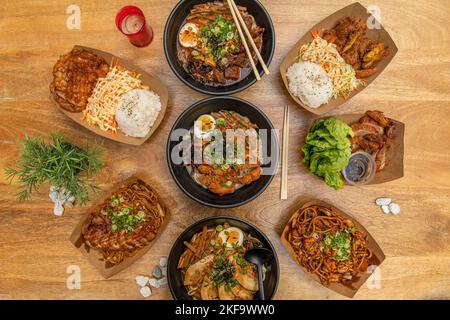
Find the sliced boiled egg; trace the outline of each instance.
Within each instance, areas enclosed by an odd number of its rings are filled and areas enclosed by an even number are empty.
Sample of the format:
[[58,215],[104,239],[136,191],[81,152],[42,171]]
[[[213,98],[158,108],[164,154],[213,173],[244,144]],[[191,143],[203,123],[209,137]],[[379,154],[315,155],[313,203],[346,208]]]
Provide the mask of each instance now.
[[196,46],[198,41],[198,39],[199,29],[196,24],[192,23],[186,23],[181,29],[179,33],[179,41],[182,46],[185,47],[191,48]]
[[205,114],[206,115],[202,115],[195,121],[194,126],[194,133],[196,137],[200,139],[209,137],[212,133],[215,128],[216,124],[216,120],[211,115]]
[[222,243],[226,243],[226,247],[231,248],[235,246],[240,246],[243,244],[244,238],[244,234],[242,230],[238,228],[234,227],[230,227],[221,231],[218,236],[221,239]]

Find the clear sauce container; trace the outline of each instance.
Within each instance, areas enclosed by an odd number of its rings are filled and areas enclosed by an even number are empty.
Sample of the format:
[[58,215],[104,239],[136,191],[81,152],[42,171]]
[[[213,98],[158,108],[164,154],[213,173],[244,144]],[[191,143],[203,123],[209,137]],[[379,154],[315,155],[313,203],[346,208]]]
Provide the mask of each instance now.
[[362,151],[351,154],[348,165],[341,171],[343,175],[348,184],[353,185],[364,185],[370,183],[373,179],[375,175],[376,171],[376,164],[374,158],[369,154]]

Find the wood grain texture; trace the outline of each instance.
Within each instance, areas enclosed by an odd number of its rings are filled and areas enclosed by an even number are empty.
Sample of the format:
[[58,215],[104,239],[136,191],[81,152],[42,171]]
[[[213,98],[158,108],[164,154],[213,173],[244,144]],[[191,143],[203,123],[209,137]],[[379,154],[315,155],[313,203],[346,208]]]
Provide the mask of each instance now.
[[[266,191],[255,201],[242,207],[226,211],[207,208],[193,202],[177,188],[168,171],[164,152],[168,131],[179,114],[194,101],[206,97],[184,86],[171,71],[164,57],[162,39],[165,22],[176,0],[149,0],[133,2],[143,9],[155,32],[154,42],[145,49],[134,48],[116,29],[114,23],[115,12],[128,1],[76,1],[81,8],[81,30],[69,30],[65,27],[67,2],[54,0],[42,1],[2,1],[0,18],[0,169],[17,159],[20,150],[15,143],[27,134],[32,135],[58,129],[79,144],[96,141],[103,143],[107,168],[100,177],[103,189],[108,190],[117,180],[126,178],[137,172],[146,172],[172,209],[172,219],[156,245],[134,265],[108,280],[104,279],[72,245],[67,239],[87,207],[78,207],[66,211],[63,217],[54,217],[47,189],[34,195],[30,202],[18,202],[15,197],[17,189],[6,182],[2,171],[0,178],[0,298],[60,299],[141,299],[134,278],[136,274],[149,274],[161,256],[167,256],[175,238],[190,224],[203,217],[224,214],[240,216],[258,225],[274,243],[280,260],[281,276],[276,299],[339,299],[343,297],[320,286],[299,269],[279,243],[279,235],[292,212],[305,201],[316,198],[329,202],[354,216],[367,228],[383,249],[387,257],[381,268],[381,289],[371,289],[363,285],[355,299],[450,299],[450,132],[449,128],[450,110],[450,26],[448,1],[376,1],[381,10],[381,21],[398,46],[399,52],[387,69],[365,90],[331,114],[358,113],[375,108],[406,124],[405,143],[405,177],[385,184],[360,187],[348,187],[336,192],[308,172],[306,167],[300,163],[298,148],[304,140],[306,127],[315,117],[294,105],[282,83],[278,68],[286,53],[309,28],[328,15],[352,2],[345,1],[262,0],[270,13],[276,28],[277,48],[270,68],[271,74],[249,89],[237,95],[258,105],[270,118],[276,127],[281,130],[284,104],[291,104],[291,120],[289,160],[289,199],[284,201],[279,200],[280,172]],[[52,67],[59,55],[67,52],[76,44],[98,48],[126,59],[161,79],[169,88],[170,97],[166,115],[158,131],[141,147],[128,146],[100,138],[68,119],[49,102],[48,93]],[[403,206],[400,216],[385,216],[373,202],[375,198],[388,195]],[[67,290],[66,285],[66,268],[70,265],[81,266],[82,290]],[[168,287],[155,290],[151,299],[170,299]],[[366,7],[373,2],[361,1]]]

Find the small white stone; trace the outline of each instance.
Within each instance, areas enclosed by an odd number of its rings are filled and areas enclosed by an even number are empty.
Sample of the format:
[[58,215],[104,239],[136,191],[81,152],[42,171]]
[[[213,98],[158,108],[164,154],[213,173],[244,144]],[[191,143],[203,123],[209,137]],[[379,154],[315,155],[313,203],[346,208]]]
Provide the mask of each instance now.
[[141,287],[142,287],[146,286],[149,281],[149,278],[145,276],[139,275],[137,275],[136,278],[136,283]]
[[162,276],[165,277],[167,276],[167,267],[163,267],[165,268],[162,268]]
[[150,287],[146,286],[145,286],[140,289],[140,291],[141,295],[145,298],[150,297],[152,293]]
[[63,212],[64,212],[64,208],[63,208],[62,204],[57,201],[54,206],[54,215],[58,216],[62,216]]
[[392,199],[390,198],[383,197],[376,199],[376,201],[375,201],[377,205],[381,206],[385,205],[385,206],[389,205],[392,201]]
[[393,203],[393,202],[389,204],[389,210],[390,210],[392,214],[397,215],[400,213],[400,207],[397,203]]
[[159,279],[158,282],[159,286],[166,286],[168,283],[168,281],[166,277]]
[[75,200],[75,197],[72,195],[70,195],[66,200],[66,202],[71,203],[73,204]]
[[72,202],[65,202],[65,206],[67,206],[69,208],[73,208],[74,206]]
[[53,202],[55,203],[57,201],[58,197],[58,193],[56,191],[52,191],[49,193],[49,197],[52,201]]
[[155,266],[152,272],[152,276],[159,279],[160,278],[162,277],[162,271],[160,267],[159,266]]
[[382,205],[381,208],[384,213],[387,214],[391,213],[389,208],[390,207],[386,205]]
[[159,288],[160,286],[160,284],[158,280],[154,278],[150,278],[149,281],[150,286],[154,287],[155,288]]
[[160,266],[164,268],[165,267],[167,266],[167,261],[168,261],[167,257],[161,257],[159,262]]

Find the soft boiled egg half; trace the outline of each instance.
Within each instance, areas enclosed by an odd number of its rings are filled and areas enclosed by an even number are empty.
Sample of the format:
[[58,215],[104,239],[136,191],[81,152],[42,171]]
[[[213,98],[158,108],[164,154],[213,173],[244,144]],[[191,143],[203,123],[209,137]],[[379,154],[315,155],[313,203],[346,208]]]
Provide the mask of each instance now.
[[198,41],[199,28],[198,28],[196,24],[192,23],[186,23],[181,29],[179,33],[179,40],[180,44],[184,47],[191,48],[196,46]]
[[202,115],[195,121],[194,126],[194,133],[196,137],[200,139],[207,138],[211,135],[216,126],[216,120],[211,115],[205,114],[206,115]]
[[235,246],[240,246],[243,244],[244,238],[244,234],[242,230],[238,228],[234,227],[230,227],[221,231],[218,236],[221,240],[222,244],[226,244],[226,247],[231,248]]

